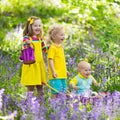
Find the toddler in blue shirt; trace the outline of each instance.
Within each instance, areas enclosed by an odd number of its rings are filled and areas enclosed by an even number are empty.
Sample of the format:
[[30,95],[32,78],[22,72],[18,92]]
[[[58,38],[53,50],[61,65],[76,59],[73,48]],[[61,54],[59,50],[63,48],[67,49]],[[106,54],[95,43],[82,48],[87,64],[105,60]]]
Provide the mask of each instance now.
[[78,68],[78,75],[77,75],[70,80],[70,86],[74,89],[73,94],[74,92],[77,96],[78,95],[85,97],[88,97],[92,94],[94,93],[95,95],[96,93],[91,91],[90,88],[92,83],[96,85],[96,86],[100,86],[99,85],[91,74],[91,66],[88,62],[82,61],[80,63],[79,61]]

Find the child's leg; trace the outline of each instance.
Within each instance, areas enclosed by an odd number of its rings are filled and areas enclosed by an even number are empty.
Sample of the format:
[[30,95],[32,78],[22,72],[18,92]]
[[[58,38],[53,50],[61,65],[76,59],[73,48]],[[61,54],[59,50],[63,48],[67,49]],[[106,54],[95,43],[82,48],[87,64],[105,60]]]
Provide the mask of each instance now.
[[57,97],[58,93],[61,92],[61,81],[58,79],[53,79],[49,81],[50,86],[54,89],[51,89],[51,97],[52,99]]
[[32,84],[31,86],[27,86],[27,91],[29,92],[33,92],[34,90],[34,86]]
[[34,92],[33,94],[34,88],[34,86],[26,86],[27,88],[27,99],[26,100],[30,106],[31,102],[31,101],[33,97]]
[[30,86],[26,86],[27,88],[27,98],[33,97],[34,86],[32,85]]
[[43,98],[43,86],[41,85],[36,85],[38,96],[40,99],[41,101]]

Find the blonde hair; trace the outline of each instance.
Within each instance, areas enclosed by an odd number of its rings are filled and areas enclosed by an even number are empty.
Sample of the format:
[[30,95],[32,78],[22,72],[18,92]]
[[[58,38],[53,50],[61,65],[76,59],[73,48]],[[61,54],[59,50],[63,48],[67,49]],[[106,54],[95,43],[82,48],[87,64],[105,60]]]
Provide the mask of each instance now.
[[46,41],[50,41],[54,42],[53,36],[60,32],[62,29],[63,31],[63,26],[59,25],[54,25],[51,27],[50,28],[48,32],[48,40]]
[[[29,17],[26,23],[25,27],[23,31],[23,36],[27,36],[25,35],[30,36],[34,35],[33,34],[32,25],[33,24],[35,20],[40,20],[41,22],[41,26],[42,24],[42,22],[40,18],[35,16],[30,16],[32,17]],[[42,37],[42,29],[40,33],[38,36],[38,37]],[[31,21],[32,19],[32,23]]]
[[89,63],[85,61],[82,61],[78,63],[78,69],[82,69],[86,66],[87,66],[91,67],[90,63]]

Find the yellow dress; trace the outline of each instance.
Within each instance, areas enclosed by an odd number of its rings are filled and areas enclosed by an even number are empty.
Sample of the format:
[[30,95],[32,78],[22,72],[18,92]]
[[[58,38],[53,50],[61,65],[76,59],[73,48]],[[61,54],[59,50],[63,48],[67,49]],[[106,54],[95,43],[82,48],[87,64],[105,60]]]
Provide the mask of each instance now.
[[41,85],[42,83],[46,83],[46,71],[44,62],[42,52],[41,40],[36,40],[32,39],[32,42],[34,46],[34,51],[36,62],[34,64],[30,64],[30,65],[23,64],[22,68],[21,83],[23,85],[27,85],[25,86],[30,85]]

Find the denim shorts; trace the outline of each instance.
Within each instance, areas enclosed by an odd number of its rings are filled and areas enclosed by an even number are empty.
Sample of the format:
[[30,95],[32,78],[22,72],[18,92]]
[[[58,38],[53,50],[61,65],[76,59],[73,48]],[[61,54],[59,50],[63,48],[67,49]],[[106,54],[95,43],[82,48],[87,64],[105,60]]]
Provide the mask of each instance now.
[[[67,86],[66,79],[52,79],[48,81],[50,82],[49,83],[51,87],[52,87],[59,92],[63,92],[62,93],[66,92]],[[52,95],[53,94],[57,94],[57,92],[53,90],[51,90]]]

